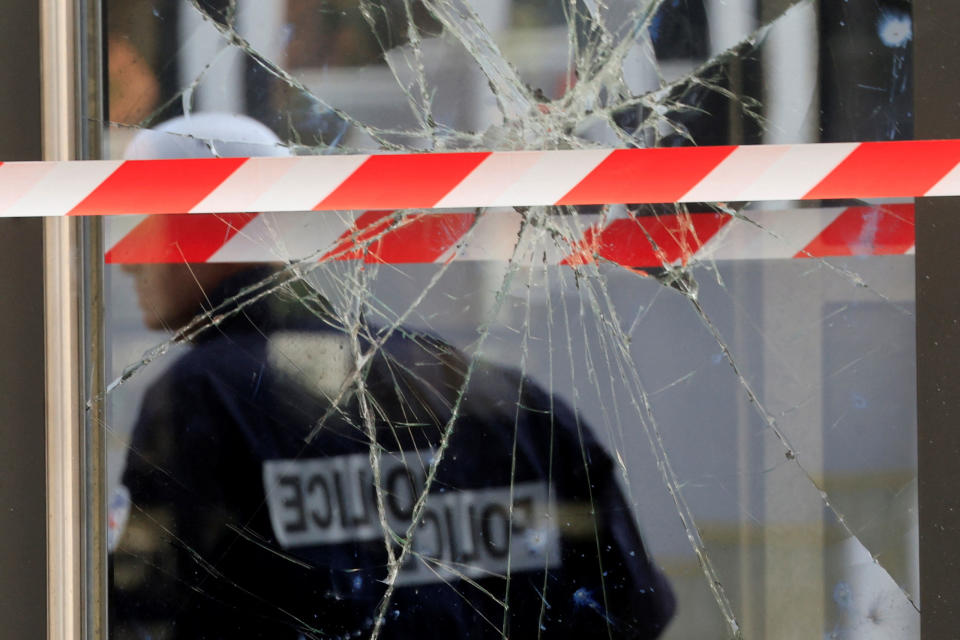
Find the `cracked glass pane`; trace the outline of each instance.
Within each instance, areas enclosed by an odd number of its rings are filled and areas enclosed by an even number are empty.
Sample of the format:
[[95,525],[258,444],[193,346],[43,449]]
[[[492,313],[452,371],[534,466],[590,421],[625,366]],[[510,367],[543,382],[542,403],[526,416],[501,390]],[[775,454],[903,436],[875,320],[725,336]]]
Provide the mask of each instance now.
[[[108,485],[110,493],[110,636],[114,638],[401,638],[428,637],[767,638],[919,638],[912,201],[737,202],[692,204],[600,202],[582,207],[527,207],[521,194],[506,193],[502,207],[484,209],[196,214],[110,217],[105,224]],[[912,138],[911,5],[890,0],[835,3],[723,0],[351,0],[221,1],[134,0],[105,4],[109,84],[104,154],[116,158],[240,157],[477,150],[552,150],[887,140]]]

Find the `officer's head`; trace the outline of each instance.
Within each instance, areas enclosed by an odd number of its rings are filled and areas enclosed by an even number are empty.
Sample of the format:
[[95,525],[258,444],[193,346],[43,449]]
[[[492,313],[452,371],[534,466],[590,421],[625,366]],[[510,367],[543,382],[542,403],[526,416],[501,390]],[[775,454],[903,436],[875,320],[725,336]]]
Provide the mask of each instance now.
[[[126,159],[169,159],[178,158],[271,156],[288,155],[288,151],[265,125],[245,116],[215,113],[202,113],[170,120],[153,129],[141,131],[132,140],[125,153]],[[144,324],[150,329],[173,329],[183,326],[199,312],[208,292],[217,287],[226,278],[253,265],[242,263],[191,263],[184,262],[139,263],[126,261],[122,269],[133,276]],[[157,242],[167,242],[174,234],[164,233],[164,226],[175,221],[171,216],[157,216],[150,222]]]

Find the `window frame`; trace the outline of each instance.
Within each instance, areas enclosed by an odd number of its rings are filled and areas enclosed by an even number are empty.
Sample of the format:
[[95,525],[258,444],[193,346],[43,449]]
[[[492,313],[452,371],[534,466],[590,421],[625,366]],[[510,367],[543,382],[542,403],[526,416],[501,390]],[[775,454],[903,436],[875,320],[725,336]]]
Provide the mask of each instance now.
[[[2,289],[19,301],[5,310],[0,337],[10,349],[0,372],[8,400],[0,410],[7,429],[2,455],[4,473],[0,494],[13,511],[1,510],[4,556],[18,560],[0,583],[0,611],[6,610],[5,637],[35,639],[42,628],[51,640],[103,637],[105,628],[106,557],[103,534],[102,453],[97,402],[87,411],[84,399],[102,392],[102,342],[99,337],[99,262],[96,255],[97,220],[0,220],[0,257],[8,275]],[[917,199],[916,233],[917,381],[921,613],[922,639],[950,638],[960,624],[960,545],[955,544],[960,530],[960,465],[955,464],[960,438],[954,416],[960,415],[960,378],[955,373],[960,356],[960,297],[956,297],[954,239],[960,239],[960,198]],[[0,101],[0,160],[53,159],[92,158],[103,86],[99,4],[94,0],[11,0],[2,30],[12,35],[0,39],[0,75],[14,100]],[[949,0],[918,0],[913,4],[915,129],[917,138],[960,138],[960,86],[954,81],[960,68],[960,41],[954,37],[960,18]],[[39,396],[46,372],[46,407]],[[45,323],[36,320],[45,303]],[[44,353],[43,359],[26,355]]]

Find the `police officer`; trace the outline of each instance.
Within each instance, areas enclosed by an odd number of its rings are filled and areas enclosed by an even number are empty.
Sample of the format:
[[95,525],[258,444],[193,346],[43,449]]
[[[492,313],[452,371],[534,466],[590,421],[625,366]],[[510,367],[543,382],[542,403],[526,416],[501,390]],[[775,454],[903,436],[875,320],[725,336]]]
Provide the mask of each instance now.
[[[318,293],[288,269],[242,265],[139,265],[130,267],[148,327],[182,327],[205,308],[215,312],[193,324],[192,347],[145,393],[121,482],[129,500],[129,518],[112,557],[111,634],[114,638],[400,638],[657,638],[675,610],[671,590],[646,553],[631,512],[615,481],[611,459],[569,407],[514,371],[469,358],[431,336],[369,326],[347,327]],[[239,148],[218,144],[220,155],[249,155],[248,143],[277,148],[274,135],[248,118],[215,115],[175,120],[133,142],[141,155],[204,155],[209,147],[183,149],[184,140],[238,140]]]

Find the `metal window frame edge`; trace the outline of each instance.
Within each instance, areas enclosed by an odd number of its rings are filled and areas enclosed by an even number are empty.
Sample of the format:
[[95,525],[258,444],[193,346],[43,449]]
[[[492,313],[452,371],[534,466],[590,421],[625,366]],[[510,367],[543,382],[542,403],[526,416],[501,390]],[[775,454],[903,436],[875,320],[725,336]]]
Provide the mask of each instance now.
[[[46,445],[47,539],[47,639],[52,640],[80,640],[106,637],[106,500],[103,487],[104,448],[102,438],[102,340],[102,295],[100,221],[52,216],[43,220]],[[98,158],[102,85],[100,0],[40,0],[41,121],[44,161]]]
[[[957,374],[957,363],[960,358],[960,298],[957,294],[956,277],[957,264],[956,247],[960,237],[960,198],[919,198],[916,202],[916,325],[918,498],[921,636],[924,640],[956,639],[960,621],[960,546],[956,543],[960,532],[960,466],[956,463],[960,448],[960,430],[956,429],[960,408],[960,378]],[[915,138],[960,138],[960,88],[955,79],[960,62],[960,41],[956,36],[960,21],[955,2],[944,0],[916,0],[913,4]]]

